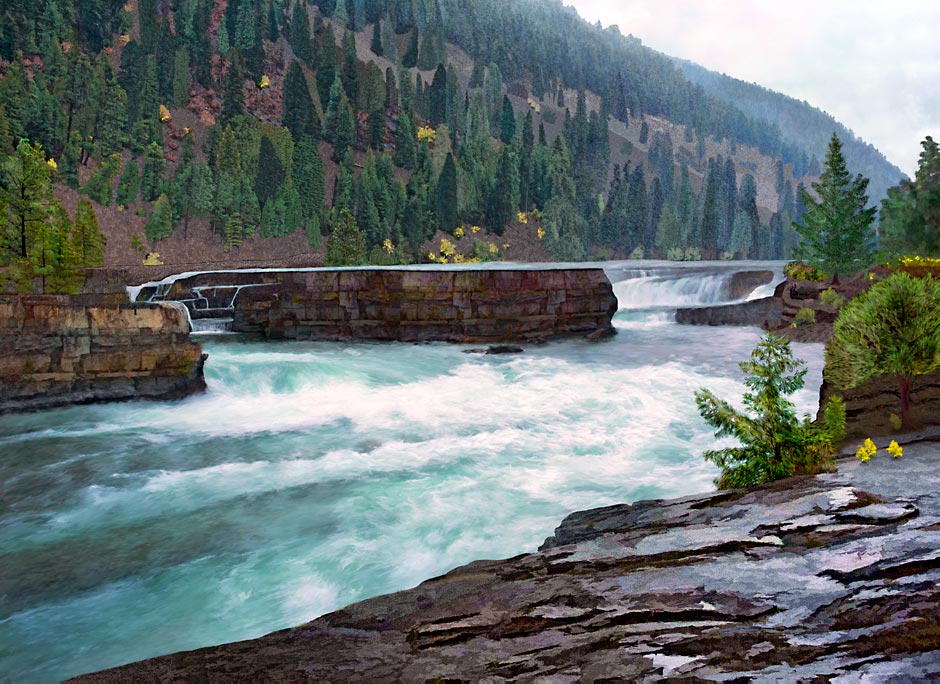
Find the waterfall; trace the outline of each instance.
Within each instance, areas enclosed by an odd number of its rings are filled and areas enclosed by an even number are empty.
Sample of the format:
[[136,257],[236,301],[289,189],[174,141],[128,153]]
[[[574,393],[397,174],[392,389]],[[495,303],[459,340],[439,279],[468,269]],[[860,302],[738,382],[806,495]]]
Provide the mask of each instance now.
[[730,300],[729,285],[733,272],[717,274],[709,274],[653,276],[635,278],[615,283],[613,288],[618,301],[620,310],[659,309],[701,306]]
[[197,318],[192,320],[192,324],[191,329],[194,334],[225,334],[233,332],[233,318]]

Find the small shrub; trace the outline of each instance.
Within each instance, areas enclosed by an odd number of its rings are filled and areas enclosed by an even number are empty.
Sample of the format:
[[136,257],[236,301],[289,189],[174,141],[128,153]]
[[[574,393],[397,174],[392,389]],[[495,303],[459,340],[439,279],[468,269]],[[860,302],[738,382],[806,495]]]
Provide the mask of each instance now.
[[721,258],[722,260],[729,261],[734,259],[734,252],[730,251],[726,251],[722,253]]
[[814,309],[805,308],[801,308],[794,317],[793,324],[798,327],[806,325],[815,324],[816,322],[816,315]]
[[827,276],[822,270],[802,263],[802,262],[795,261],[787,264],[784,269],[784,275],[795,280],[804,280],[814,282],[822,282],[826,280]]
[[641,260],[645,258],[645,249],[641,246],[637,246],[631,253],[629,257],[632,260]]
[[674,247],[667,250],[666,258],[671,261],[684,261],[684,252],[683,248],[679,247]]
[[845,298],[832,288],[829,288],[820,293],[819,298],[820,302],[832,309],[837,311],[839,309],[845,304]]
[[743,396],[744,411],[739,411],[704,388],[695,392],[695,399],[700,413],[707,423],[716,429],[715,437],[735,437],[742,446],[704,452],[704,457],[723,470],[715,483],[721,489],[751,486],[797,475],[818,473],[831,468],[834,445],[845,435],[845,406],[840,397],[832,397],[827,404],[821,424],[813,424],[807,414],[801,421],[796,415],[794,405],[786,398],[803,387],[806,371],[802,361],[793,357],[789,342],[786,338],[767,333],[752,353],[750,360],[740,363],[748,390]]
[[687,247],[684,252],[684,261],[701,261],[702,257],[701,249],[698,247]]

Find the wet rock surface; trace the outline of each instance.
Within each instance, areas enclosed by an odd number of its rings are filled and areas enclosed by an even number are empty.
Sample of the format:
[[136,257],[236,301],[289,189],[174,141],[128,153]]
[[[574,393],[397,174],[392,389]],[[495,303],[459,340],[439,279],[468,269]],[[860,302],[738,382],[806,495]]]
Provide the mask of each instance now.
[[136,399],[174,399],[204,390],[203,366],[205,359],[199,346],[190,340],[188,319],[185,310],[175,305],[131,305],[122,287],[120,292],[105,294],[55,295],[0,295],[0,413],[42,409],[73,404]]
[[724,305],[704,307],[678,309],[676,313],[676,322],[680,324],[719,326],[729,325],[736,326],[755,326],[769,328],[779,325],[782,319],[783,305],[779,298],[770,297],[751,301]]
[[602,268],[574,268],[547,270],[502,270],[415,271],[386,269],[277,273],[277,282],[263,287],[245,288],[234,303],[234,331],[260,333],[272,339],[318,340],[363,340],[417,342],[440,341],[463,343],[531,342],[569,337],[600,336],[614,332],[611,320],[618,307],[611,285]]
[[278,682],[405,681],[409,682],[756,681],[793,682],[920,681],[940,678],[940,492],[940,431],[907,436],[903,459],[895,460],[881,452],[866,465],[849,458],[839,461],[839,473],[793,479],[749,490],[735,490],[679,499],[614,506],[571,514],[537,552],[505,560],[475,562],[407,591],[363,601],[309,623],[254,640],[163,657],[76,679],[81,682],[257,681]]

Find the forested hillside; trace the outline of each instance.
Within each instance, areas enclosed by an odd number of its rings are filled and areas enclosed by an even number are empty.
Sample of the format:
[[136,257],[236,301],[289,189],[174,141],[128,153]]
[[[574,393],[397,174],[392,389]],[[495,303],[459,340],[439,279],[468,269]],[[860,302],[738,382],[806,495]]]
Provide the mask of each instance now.
[[[903,172],[873,146],[857,137],[854,133],[825,112],[807,103],[763,87],[708,70],[696,64],[683,60],[676,60],[683,73],[692,82],[702,86],[707,94],[726,103],[731,103],[749,116],[776,124],[787,142],[806,150],[818,160],[823,158],[832,133],[836,133],[844,143],[843,152],[850,169],[870,179],[869,192],[873,205],[885,197],[888,189],[897,185],[904,176]],[[807,170],[810,175],[818,175],[819,161],[813,161]]]
[[[498,259],[579,259],[623,256],[784,258],[795,245],[791,222],[801,216],[799,186],[813,180],[809,141],[786,138],[774,122],[721,101],[687,79],[671,60],[616,30],[591,25],[556,0],[129,0],[50,0],[44,3],[7,2],[0,14],[0,151],[6,156],[7,218],[20,138],[40,144],[54,169],[55,195],[72,212],[82,194],[91,200],[108,241],[106,263],[127,265],[158,252],[175,263],[299,258],[306,263],[396,263]],[[36,264],[30,227],[5,220],[0,263]],[[39,208],[33,223],[51,220],[51,210]]]

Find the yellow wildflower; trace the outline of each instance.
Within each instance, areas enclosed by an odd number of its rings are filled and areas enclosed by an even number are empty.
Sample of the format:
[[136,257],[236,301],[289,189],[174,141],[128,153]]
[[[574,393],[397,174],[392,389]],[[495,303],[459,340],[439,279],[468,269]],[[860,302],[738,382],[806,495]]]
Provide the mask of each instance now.
[[479,232],[480,232],[481,228],[479,227],[481,226],[475,225],[471,227],[471,232],[475,234]]
[[454,232],[455,237],[459,239],[463,238],[465,234],[465,229],[461,226],[456,228]]
[[47,162],[48,166],[53,170],[57,170],[58,166],[54,158],[50,158]]
[[168,109],[165,105],[161,104],[159,107],[159,118],[162,123],[166,123],[170,121],[172,117]]
[[428,255],[427,254],[429,260],[432,261],[436,260],[437,257],[436,256],[433,252],[429,252]]
[[259,84],[259,89],[265,89],[270,87],[270,81],[268,76],[265,73],[261,78]]
[[490,244],[488,249],[491,254],[495,254],[499,251],[498,247],[494,244]]
[[540,226],[537,231],[538,238],[541,240],[543,239],[546,233],[545,232],[544,228]]
[[396,250],[392,242],[389,238],[386,238],[383,243],[383,247],[387,254],[392,254]]
[[873,441],[868,437],[863,444],[859,446],[856,453],[856,457],[862,462],[866,462],[877,453],[877,448]]
[[518,223],[527,224],[528,220],[528,216],[525,212],[519,211],[517,214]]
[[892,440],[887,448],[888,453],[892,455],[896,459],[902,457],[903,453],[903,448],[894,440]]

